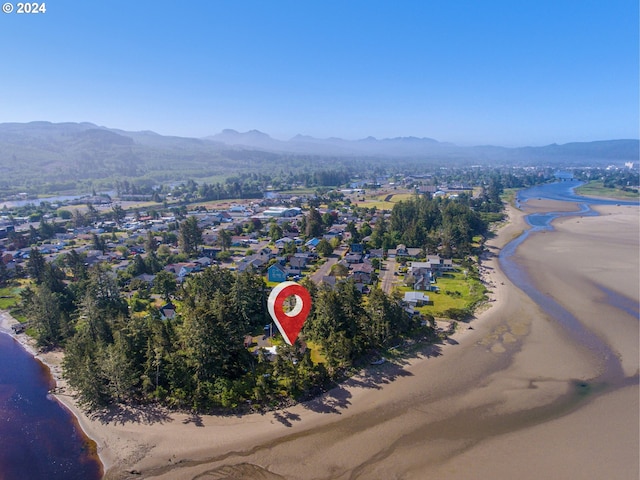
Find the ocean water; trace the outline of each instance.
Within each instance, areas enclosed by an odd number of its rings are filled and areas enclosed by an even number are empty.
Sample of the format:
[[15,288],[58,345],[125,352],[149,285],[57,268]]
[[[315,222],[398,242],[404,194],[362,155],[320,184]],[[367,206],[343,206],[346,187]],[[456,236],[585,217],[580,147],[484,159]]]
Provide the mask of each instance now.
[[73,415],[48,394],[52,381],[49,370],[29,354],[9,335],[0,332],[0,480],[73,480],[90,480],[102,478],[102,467],[95,452],[95,443],[86,437],[77,424]]

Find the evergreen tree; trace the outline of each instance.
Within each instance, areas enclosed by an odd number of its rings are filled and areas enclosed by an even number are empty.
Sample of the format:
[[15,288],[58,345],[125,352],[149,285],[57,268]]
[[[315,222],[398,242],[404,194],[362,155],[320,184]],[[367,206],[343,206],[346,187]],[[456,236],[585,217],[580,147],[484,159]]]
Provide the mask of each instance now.
[[174,275],[169,272],[162,270],[155,275],[154,282],[154,291],[162,296],[166,303],[171,300],[171,296],[176,292],[177,288],[177,283]]
[[10,279],[10,275],[6,265],[2,259],[1,257],[0,260],[0,288],[1,288],[5,287]]
[[118,332],[116,335],[114,343],[103,347],[99,352],[98,359],[100,366],[100,372],[105,389],[105,393],[110,401],[121,402],[131,398],[139,381],[139,375],[135,365],[130,356],[126,343]]
[[202,232],[197,223],[197,219],[193,216],[187,217],[187,219],[180,223],[178,240],[181,251],[189,256],[193,255],[197,252],[199,244],[202,244]]
[[235,309],[238,313],[238,318],[241,319],[247,331],[263,326],[266,319],[266,286],[261,275],[248,271],[237,274],[230,294]]
[[221,246],[222,250],[226,252],[231,246],[232,242],[232,236],[230,232],[228,230],[224,229],[219,229],[218,234],[218,244]]
[[93,236],[93,247],[94,249],[99,251],[104,255],[107,249],[106,242],[105,238],[94,233]]
[[75,390],[78,404],[90,410],[96,409],[108,405],[110,400],[99,359],[99,352],[100,344],[98,344],[88,336],[86,331],[81,329],[65,344],[65,355],[63,361],[63,372],[71,387]]
[[152,231],[148,231],[147,234],[144,245],[145,251],[150,254],[156,252],[158,247],[158,243],[155,238],[155,236]]
[[318,237],[322,235],[323,229],[322,217],[315,207],[311,207],[309,212],[306,217],[306,228],[305,233],[308,238]]
[[64,256],[64,260],[67,267],[71,270],[72,276],[75,281],[85,280],[88,276],[88,269],[86,265],[86,254],[79,254],[74,248]]
[[27,271],[29,275],[34,281],[36,284],[40,284],[43,280],[45,271],[46,260],[42,254],[39,250],[35,248],[31,248],[28,261],[27,259]]
[[28,319],[31,323],[35,331],[36,342],[39,346],[52,347],[57,346],[62,339],[63,324],[68,321],[64,317],[65,313],[61,310],[59,299],[60,295],[53,292],[45,285],[41,285],[35,290],[25,294],[23,297],[23,308]]

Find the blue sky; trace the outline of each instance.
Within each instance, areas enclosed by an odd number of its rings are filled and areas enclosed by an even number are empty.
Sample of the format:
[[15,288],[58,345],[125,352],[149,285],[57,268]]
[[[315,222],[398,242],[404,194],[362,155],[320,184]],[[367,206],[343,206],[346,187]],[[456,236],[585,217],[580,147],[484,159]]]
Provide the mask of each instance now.
[[0,122],[54,121],[84,121],[127,130],[152,130],[162,134],[201,137],[229,128],[241,131],[257,129],[284,140],[298,134],[354,139],[366,137],[424,136],[460,144],[535,145],[619,138],[639,138],[638,0],[435,1],[224,0],[156,1],[138,0],[69,1],[50,0],[43,15],[0,14]]

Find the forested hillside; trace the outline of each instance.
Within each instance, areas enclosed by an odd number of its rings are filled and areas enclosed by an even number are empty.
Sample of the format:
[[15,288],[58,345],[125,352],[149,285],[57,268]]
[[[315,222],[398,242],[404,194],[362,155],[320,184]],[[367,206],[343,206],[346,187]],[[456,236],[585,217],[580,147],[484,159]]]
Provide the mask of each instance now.
[[0,190],[6,194],[21,192],[34,193],[89,192],[95,189],[113,189],[117,181],[122,179],[151,185],[197,179],[219,180],[235,175],[285,172],[312,173],[320,169],[347,169],[353,174],[383,170],[419,172],[440,167],[479,165],[528,165],[583,166],[586,162],[604,164],[638,160],[638,140],[618,140],[539,147],[509,148],[493,146],[461,147],[427,138],[406,137],[380,140],[373,138],[354,141],[338,139],[319,139],[297,136],[288,141],[276,140],[260,132],[239,133],[232,131],[202,139],[164,136],[151,132],[130,132],[102,127],[89,123],[65,123],[33,122],[28,124],[10,123],[0,124],[0,167],[3,173],[0,183]]

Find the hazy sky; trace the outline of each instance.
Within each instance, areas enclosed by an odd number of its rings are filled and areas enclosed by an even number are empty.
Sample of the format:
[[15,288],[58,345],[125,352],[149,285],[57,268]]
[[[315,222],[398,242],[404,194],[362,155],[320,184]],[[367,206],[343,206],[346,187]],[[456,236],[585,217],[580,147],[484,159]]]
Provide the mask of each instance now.
[[386,1],[268,0],[156,0],[46,1],[46,14],[0,14],[0,122],[54,121],[84,121],[127,130],[152,130],[162,134],[202,137],[229,128],[244,131],[255,128],[283,140],[298,134],[355,139],[366,137],[424,136],[460,144],[537,145],[639,136],[638,0],[610,0],[460,1],[452,0]]

